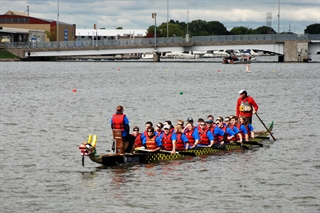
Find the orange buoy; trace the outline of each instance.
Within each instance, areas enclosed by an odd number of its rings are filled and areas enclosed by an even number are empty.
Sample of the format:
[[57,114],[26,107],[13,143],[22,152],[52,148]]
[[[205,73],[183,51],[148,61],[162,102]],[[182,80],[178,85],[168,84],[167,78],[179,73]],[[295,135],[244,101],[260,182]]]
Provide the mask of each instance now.
[[73,94],[74,93],[78,91],[75,89],[72,90]]

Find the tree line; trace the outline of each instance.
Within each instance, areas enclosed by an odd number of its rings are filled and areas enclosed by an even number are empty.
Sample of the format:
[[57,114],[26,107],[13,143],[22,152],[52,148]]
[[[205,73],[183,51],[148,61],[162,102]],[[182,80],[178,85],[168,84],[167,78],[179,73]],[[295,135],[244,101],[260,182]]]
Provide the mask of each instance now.
[[[221,22],[217,21],[211,21],[199,20],[201,19],[191,21],[190,23],[175,21],[171,19],[168,23],[169,32],[167,34],[167,21],[156,27],[156,33],[157,37],[168,37],[166,36],[173,37],[175,36],[180,37],[184,37],[188,33],[190,37],[195,36],[223,35],[227,35],[260,34],[276,34],[277,32],[272,28],[268,26],[261,26],[255,29],[250,28],[242,26],[232,28],[229,32],[227,29]],[[314,34],[320,34],[320,24],[317,23],[307,26],[303,33]],[[147,29],[147,37],[154,37],[154,24]],[[287,34],[294,34],[291,32],[280,32]]]

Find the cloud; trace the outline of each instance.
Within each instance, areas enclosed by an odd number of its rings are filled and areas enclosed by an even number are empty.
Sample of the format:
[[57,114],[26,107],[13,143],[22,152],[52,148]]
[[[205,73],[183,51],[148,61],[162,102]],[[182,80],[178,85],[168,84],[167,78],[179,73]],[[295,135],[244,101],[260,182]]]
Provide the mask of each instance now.
[[[76,24],[78,28],[93,28],[93,24],[97,23],[99,27],[112,28],[121,26],[125,29],[146,29],[155,23],[151,17],[151,13],[157,12],[157,25],[167,21],[167,2],[169,2],[169,19],[177,20],[181,22],[185,22],[199,19],[209,21],[218,21],[225,25],[229,31],[235,26],[243,26],[255,28],[266,25],[266,17],[267,12],[272,12],[272,26],[277,32],[278,16],[278,0],[259,1],[255,0],[230,1],[204,0],[118,0],[59,0],[59,21],[66,22],[72,24]],[[288,31],[289,27],[295,26],[295,33],[302,33],[306,26],[311,24],[320,22],[320,1],[308,0],[299,1],[293,0],[280,0],[280,17],[281,31]],[[39,0],[1,0],[1,12],[2,14],[9,10],[25,12],[29,5],[30,16],[51,19],[57,19],[57,4],[58,0],[49,1]]]

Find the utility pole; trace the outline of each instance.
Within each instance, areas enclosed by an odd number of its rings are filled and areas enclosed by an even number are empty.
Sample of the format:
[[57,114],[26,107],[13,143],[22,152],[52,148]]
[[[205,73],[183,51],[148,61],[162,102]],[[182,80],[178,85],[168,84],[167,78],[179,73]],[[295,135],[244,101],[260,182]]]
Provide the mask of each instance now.
[[280,32],[280,0],[278,0],[278,35]]
[[153,17],[155,21],[154,28],[154,44],[156,50],[156,18],[157,14],[156,13],[152,13],[152,19]]
[[167,0],[167,38],[169,34],[169,27],[168,22],[168,18],[169,14],[168,16],[169,12],[169,0]]
[[57,24],[56,22],[57,30],[57,42],[59,42],[59,0],[57,0]]

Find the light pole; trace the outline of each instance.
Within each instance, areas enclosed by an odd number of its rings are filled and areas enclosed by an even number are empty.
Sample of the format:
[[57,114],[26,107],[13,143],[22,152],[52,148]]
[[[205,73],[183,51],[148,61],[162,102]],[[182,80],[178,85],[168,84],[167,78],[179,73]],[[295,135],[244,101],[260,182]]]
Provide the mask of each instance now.
[[280,32],[280,0],[278,0],[278,35]]
[[169,9],[169,0],[167,0],[167,38],[169,34],[169,27],[168,23]]
[[152,13],[152,19],[153,17],[155,21],[154,28],[154,44],[156,50],[156,16],[157,14],[156,13]]
[[57,39],[56,39],[58,43],[59,41],[59,0],[57,0],[57,24],[56,22],[57,30]]

